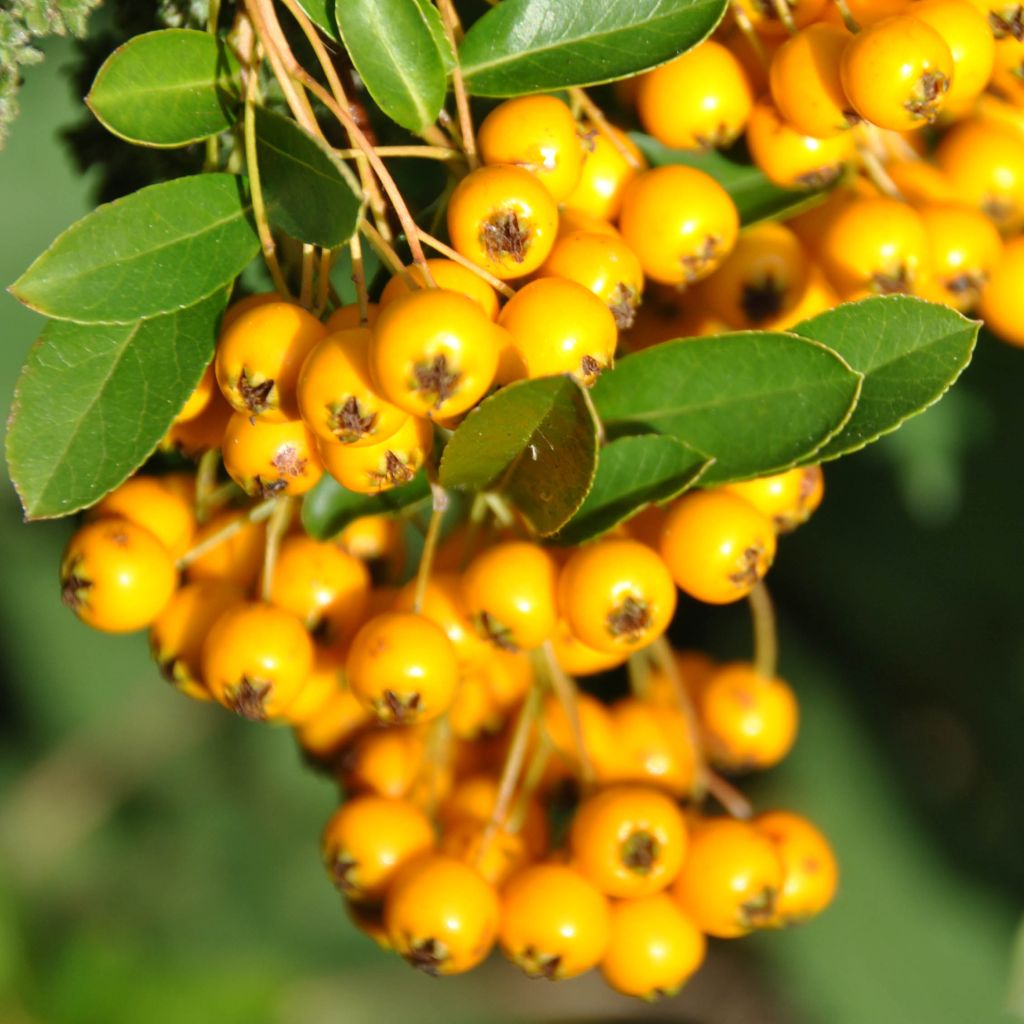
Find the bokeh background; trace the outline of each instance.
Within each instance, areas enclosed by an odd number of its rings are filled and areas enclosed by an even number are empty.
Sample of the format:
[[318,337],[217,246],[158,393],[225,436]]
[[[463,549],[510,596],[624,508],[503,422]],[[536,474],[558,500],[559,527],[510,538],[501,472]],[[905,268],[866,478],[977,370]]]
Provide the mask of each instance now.
[[[497,957],[469,977],[437,980],[417,975],[383,954],[349,925],[318,861],[318,834],[335,801],[330,784],[304,770],[287,730],[260,728],[182,699],[157,678],[142,637],[108,638],[84,629],[59,603],[55,573],[70,522],[23,524],[15,494],[5,477],[0,493],[0,1016],[1,1024],[285,1024],[669,1020],[711,1024],[984,1024],[1013,1020],[1024,993],[1014,975],[1014,943],[1024,888],[1024,545],[1021,527],[1024,354],[983,335],[973,366],[942,404],[870,450],[827,467],[827,499],[813,522],[785,541],[769,581],[780,608],[782,668],[803,703],[802,738],[788,763],[749,787],[758,807],[788,806],[812,816],[833,839],[843,866],[842,891],[833,909],[806,928],[714,945],[708,965],[679,998],[653,1007],[638,1006],[607,991],[595,976],[565,983],[527,982]],[[27,77],[20,118],[0,159],[0,283],[10,283],[60,230],[91,208],[97,180],[75,170],[58,129],[83,117],[67,69],[72,47],[57,41]],[[673,638],[723,656],[743,655],[750,645],[744,608],[707,612],[686,603]],[[19,366],[41,323],[5,293],[0,296],[0,404],[6,419]]]

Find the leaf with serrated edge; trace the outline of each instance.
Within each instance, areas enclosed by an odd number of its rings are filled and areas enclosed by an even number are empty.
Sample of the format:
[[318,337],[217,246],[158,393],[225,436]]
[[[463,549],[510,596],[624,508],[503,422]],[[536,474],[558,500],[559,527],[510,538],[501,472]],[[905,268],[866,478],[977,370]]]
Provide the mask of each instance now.
[[613,2],[606,0],[505,0],[471,26],[458,50],[464,80],[470,94],[482,96],[510,96],[592,85],[627,77],[666,62],[697,45],[713,31],[726,10],[726,0],[636,0]]
[[817,451],[843,428],[857,403],[862,377],[825,345],[785,333],[741,332],[732,334],[667,342],[622,359],[613,371],[600,377],[592,392],[598,414],[611,436],[649,432],[665,433],[716,460],[701,482],[717,484],[782,471]]
[[258,252],[258,239],[238,177],[225,174],[202,174],[153,185],[95,209],[62,233],[9,289],[24,304],[52,318],[82,323],[133,324],[136,320],[170,313],[195,304],[230,284]]
[[365,516],[395,513],[429,501],[431,494],[425,472],[421,471],[410,482],[375,495],[360,495],[345,489],[326,473],[316,486],[303,498],[302,523],[307,533],[319,540],[326,540],[335,536],[355,519]]
[[225,45],[206,32],[169,28],[136,36],[113,52],[98,71],[86,101],[98,119],[110,131],[127,141],[158,148],[183,146],[206,138],[230,127],[236,121],[237,87],[231,80],[238,72],[238,63]]
[[151,454],[196,386],[214,352],[218,323],[228,297],[225,289],[194,306],[130,325],[83,325],[56,321],[49,323],[29,354],[18,381],[7,439],[7,454],[10,472],[28,519],[64,516],[91,505],[128,477]]
[[695,484],[714,461],[669,436],[654,434],[620,437],[601,448],[593,486],[577,512],[555,538],[559,543],[578,544],[598,537],[624,522],[649,504],[667,502]]
[[568,375],[516,382],[500,390],[471,412],[447,443],[440,467],[441,486],[457,489],[494,490],[505,493],[535,533],[546,537],[561,528],[580,507],[593,482],[597,461],[597,428],[590,405],[579,384]]
[[336,5],[335,13],[340,33],[354,65],[371,96],[386,116],[411,132],[422,131],[436,120],[443,106],[447,87],[447,73],[451,56],[446,45],[437,10],[416,0],[342,0]]
[[841,432],[813,455],[813,462],[832,459],[857,450],[897,428],[908,419],[926,410],[946,393],[970,362],[981,324],[947,307],[907,296],[877,296],[840,306],[791,328],[793,333],[827,344],[865,377],[857,408]]
[[700,170],[709,175],[728,192],[737,208],[741,222],[745,226],[771,219],[777,220],[790,216],[821,203],[830,190],[805,190],[783,189],[770,182],[760,169],[751,162],[739,162],[727,154],[714,150],[708,152],[671,149],[650,136],[639,132],[630,132],[630,137],[637,145],[652,166],[683,165]]
[[258,160],[263,193],[270,222],[298,241],[333,249],[348,241],[354,233],[362,210],[362,200],[356,183],[345,163],[291,119],[263,108],[256,108],[255,115]]

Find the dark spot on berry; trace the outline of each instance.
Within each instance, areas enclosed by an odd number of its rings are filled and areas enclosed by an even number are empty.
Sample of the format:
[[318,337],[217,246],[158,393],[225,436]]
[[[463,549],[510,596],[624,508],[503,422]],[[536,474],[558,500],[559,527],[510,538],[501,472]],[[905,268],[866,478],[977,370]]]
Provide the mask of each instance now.
[[390,485],[397,486],[405,483],[412,479],[415,473],[403,459],[393,451],[389,450],[385,453],[383,470],[373,475],[379,484],[386,482]]
[[76,557],[65,574],[62,581],[61,600],[64,605],[73,611],[77,611],[87,604],[89,591],[93,588],[93,582],[78,573],[82,561],[81,557]]
[[473,617],[478,633],[484,638],[503,650],[514,652],[518,651],[518,647],[513,641],[511,631],[499,622],[486,611],[482,611]]
[[355,396],[350,396],[339,406],[329,407],[328,427],[341,444],[349,444],[360,440],[374,431],[378,417],[377,413],[364,414]]
[[453,395],[461,378],[461,374],[450,368],[447,357],[441,353],[428,362],[416,364],[413,371],[417,391],[423,394],[435,396],[433,405],[436,410],[449,398]]
[[250,378],[248,368],[244,366],[238,380],[237,389],[240,397],[245,407],[253,416],[272,408],[269,398],[275,387],[275,382],[272,378],[256,383]]
[[421,695],[417,692],[410,695],[399,694],[389,689],[384,691],[381,709],[387,712],[389,718],[397,724],[401,725],[415,720],[421,707]]
[[410,965],[432,976],[439,976],[441,968],[448,958],[448,952],[444,945],[437,940],[432,938],[412,941],[404,957]]
[[557,980],[562,959],[561,955],[544,953],[531,944],[523,949],[521,956],[517,957],[517,963],[530,978],[544,978],[548,980]]
[[710,263],[714,261],[721,244],[721,240],[715,236],[709,234],[694,253],[683,256],[680,261],[683,265],[685,282],[692,283],[701,278]]
[[634,643],[639,641],[645,636],[651,625],[651,617],[647,604],[629,595],[615,609],[608,613],[606,622],[609,633],[616,638],[625,637],[629,642]]
[[636,309],[639,304],[637,290],[621,282],[612,291],[609,306],[619,330],[626,330],[634,325],[636,314]]
[[336,888],[345,893],[350,893],[357,890],[354,874],[357,864],[356,860],[349,855],[339,851],[332,859],[330,863],[330,873]]
[[598,134],[596,130],[591,128],[586,130],[579,130],[578,133],[581,145],[588,153],[594,152],[596,148],[595,140]]
[[639,875],[648,875],[657,861],[660,850],[658,842],[649,832],[641,830],[632,833],[621,845],[621,857],[623,865],[632,872]]
[[271,691],[272,683],[251,679],[247,676],[243,676],[241,682],[228,695],[228,707],[246,719],[253,721],[266,721],[266,715],[265,702]]
[[904,103],[904,107],[913,117],[931,123],[938,115],[939,102],[949,87],[949,78],[940,71],[931,71],[924,74],[915,85],[910,98]]
[[261,476],[257,475],[254,479],[254,485],[257,492],[262,499],[267,499],[275,496],[279,494],[287,488],[287,481],[280,477],[269,480],[264,480]]
[[1010,36],[1019,41],[1024,40],[1024,7],[1017,5],[1013,8],[1007,7],[1000,12],[990,11],[988,15],[989,25],[995,38],[1000,39]]
[[748,546],[738,560],[736,570],[728,576],[729,580],[738,586],[752,586],[760,580],[759,564],[764,552],[763,546],[759,543]]
[[986,279],[985,275],[977,272],[965,272],[957,276],[946,279],[942,282],[943,286],[947,291],[961,299],[965,299],[972,305],[979,301],[981,291]]
[[591,383],[599,376],[603,369],[600,363],[592,356],[588,354],[583,356],[580,365],[580,372],[586,382]]
[[296,447],[289,444],[280,448],[271,461],[271,465],[284,476],[297,477],[302,475],[305,470],[308,460],[300,456]]
[[524,261],[529,242],[529,232],[522,225],[516,212],[511,209],[494,214],[483,222],[481,233],[481,243],[484,250],[491,259],[499,260],[507,258],[519,264]]
[[781,312],[785,293],[785,287],[775,280],[774,275],[768,272],[760,282],[749,282],[743,286],[740,299],[740,305],[749,323],[756,325],[778,316]]
[[835,164],[813,169],[798,176],[794,180],[798,186],[809,189],[821,189],[827,187],[837,180],[844,170],[841,164]]
[[777,891],[771,887],[765,887],[760,893],[740,905],[740,922],[744,928],[755,928],[770,922],[774,916]]
[[870,282],[873,290],[880,294],[895,294],[908,292],[912,286],[907,266],[901,265],[888,272],[879,272],[874,274]]

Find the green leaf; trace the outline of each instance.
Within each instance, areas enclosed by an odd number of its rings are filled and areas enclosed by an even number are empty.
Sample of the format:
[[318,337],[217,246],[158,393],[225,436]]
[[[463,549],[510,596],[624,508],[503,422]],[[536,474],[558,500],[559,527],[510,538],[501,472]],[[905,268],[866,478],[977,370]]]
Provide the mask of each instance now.
[[644,154],[652,166],[683,165],[702,170],[718,182],[732,197],[744,226],[764,220],[785,218],[822,201],[828,190],[815,191],[783,189],[771,183],[763,173],[752,163],[715,150],[705,152],[671,149],[650,136],[633,131],[630,136]]
[[838,307],[792,328],[792,332],[827,345],[865,376],[857,408],[841,432],[813,456],[815,461],[831,459],[857,450],[892,431],[939,400],[969,364],[981,325],[948,307],[905,296],[877,296]]
[[153,185],[98,208],[64,231],[10,288],[14,295],[28,306],[52,318],[86,323],[133,324],[136,320],[172,312],[194,304],[229,285],[258,251],[258,240],[238,178],[225,174],[202,174]]
[[503,97],[596,84],[630,76],[671,60],[701,42],[717,25],[727,7],[725,0],[504,0],[472,25],[458,50],[467,89],[473,95]]
[[303,525],[307,533],[319,540],[326,540],[336,535],[355,519],[363,516],[394,513],[430,502],[431,493],[426,474],[421,470],[408,484],[374,495],[360,495],[345,489],[326,473],[317,485],[304,497],[301,514]]
[[337,25],[334,15],[335,0],[297,0],[298,5],[315,24],[331,39],[340,41]]
[[600,419],[612,435],[654,432],[668,434],[716,461],[703,476],[702,482],[716,484],[780,471],[813,454],[845,425],[857,402],[862,378],[828,347],[786,333],[744,332],[727,335],[671,341],[623,358],[612,372],[601,376],[591,393]]
[[271,223],[299,241],[328,248],[340,246],[354,235],[363,204],[357,186],[344,162],[335,156],[328,147],[310,135],[293,120],[264,108],[256,108],[255,115],[258,160],[261,184]]
[[128,477],[153,451],[196,386],[213,354],[218,324],[229,293],[223,289],[192,307],[129,325],[84,325],[57,321],[49,323],[29,354],[17,385],[7,443],[9,469],[28,519],[64,516],[90,505]]
[[645,506],[670,500],[694,484],[714,461],[669,436],[650,434],[618,438],[601,449],[595,478],[591,490],[575,515],[558,533],[557,541],[570,544],[578,544],[597,537],[630,518]]
[[384,114],[409,131],[418,132],[436,121],[444,104],[450,56],[438,12],[431,4],[410,0],[338,0],[335,13],[342,38],[355,67],[372,97]]
[[223,43],[207,33],[193,30],[169,29],[138,35],[114,51],[105,61],[96,76],[86,102],[106,128],[127,141],[155,147],[176,147],[198,141],[229,128],[236,121],[237,87],[232,80],[239,70],[237,61]]
[[483,402],[464,421],[449,440],[440,465],[440,482],[446,488],[503,491],[535,532],[546,537],[561,528],[580,507],[594,480],[598,452],[597,427],[586,396],[572,377],[559,376],[512,383]]

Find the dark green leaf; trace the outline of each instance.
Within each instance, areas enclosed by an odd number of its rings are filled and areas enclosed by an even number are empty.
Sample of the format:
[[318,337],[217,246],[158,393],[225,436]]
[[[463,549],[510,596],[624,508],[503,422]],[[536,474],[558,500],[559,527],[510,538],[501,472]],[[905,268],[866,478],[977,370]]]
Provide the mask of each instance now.
[[595,478],[591,490],[575,515],[558,534],[557,541],[576,544],[595,538],[623,522],[649,504],[668,501],[695,483],[711,464],[711,460],[668,435],[649,434],[618,438],[601,449]]
[[653,166],[679,164],[702,170],[717,181],[730,195],[736,205],[743,225],[790,216],[802,209],[817,204],[828,192],[784,189],[771,183],[759,169],[749,161],[743,161],[715,150],[705,152],[670,149],[648,135],[633,131],[630,136]]
[[596,84],[626,77],[666,62],[698,44],[715,28],[726,8],[725,0],[505,0],[471,26],[460,47],[459,56],[467,89],[477,96],[511,96]]
[[312,21],[331,39],[340,40],[334,13],[335,0],[297,0],[298,4]]
[[624,358],[611,373],[602,374],[592,392],[598,415],[612,435],[658,432],[670,435],[716,461],[701,478],[704,483],[720,483],[779,471],[814,453],[844,426],[856,404],[862,378],[830,349],[787,333],[745,332],[720,336],[671,341]]
[[355,231],[362,205],[357,186],[344,162],[332,154],[328,147],[312,137],[292,119],[263,108],[255,110],[259,170],[261,183],[271,222],[287,234],[300,241],[330,249],[347,242]]
[[321,480],[303,500],[302,511],[302,523],[307,533],[320,540],[326,540],[336,535],[355,519],[363,516],[394,513],[421,503],[428,504],[431,496],[426,474],[421,471],[408,484],[374,495],[360,495],[345,489],[326,473]]
[[85,325],[52,321],[29,353],[16,390],[7,443],[8,466],[28,518],[64,516],[92,504],[129,476],[152,452],[199,381],[213,354],[218,323],[228,297],[224,289],[194,306],[130,325]]
[[101,206],[63,232],[11,287],[13,294],[30,307],[53,318],[84,323],[132,324],[138,319],[169,313],[191,306],[231,283],[258,251],[258,240],[238,178],[225,174],[202,174],[149,186],[123,198]]
[[592,484],[596,468],[598,443],[596,425],[585,395],[573,378],[562,376],[513,383],[486,400],[471,413],[447,443],[440,467],[440,482],[445,488],[502,491],[512,502],[533,530],[541,535],[550,535],[562,527],[580,507]]
[[814,461],[834,458],[855,451],[891,431],[939,400],[970,362],[980,325],[948,307],[905,296],[878,296],[843,305],[793,327],[793,333],[822,342],[832,348],[865,377],[857,408],[841,432],[814,455]]
[[114,51],[105,61],[96,76],[86,102],[107,129],[128,141],[156,147],[173,147],[195,142],[229,128],[236,120],[237,88],[233,80],[238,71],[237,61],[220,41],[204,31],[170,29],[138,35]]
[[340,32],[353,63],[373,99],[387,116],[409,131],[418,132],[436,121],[444,103],[450,58],[438,12],[432,5],[414,0],[339,0],[335,12]]

